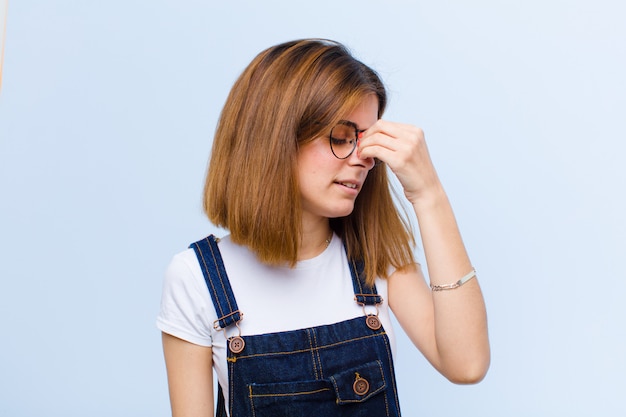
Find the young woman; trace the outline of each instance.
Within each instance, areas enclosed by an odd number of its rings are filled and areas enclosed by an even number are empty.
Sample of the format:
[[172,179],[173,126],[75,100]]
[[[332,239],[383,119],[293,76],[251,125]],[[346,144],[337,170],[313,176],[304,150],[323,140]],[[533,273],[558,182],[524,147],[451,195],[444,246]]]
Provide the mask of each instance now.
[[[174,257],[166,273],[158,326],[162,331],[173,416],[213,416],[213,369],[219,382],[217,414],[235,416],[400,416],[394,371],[394,335],[389,316],[389,307],[410,339],[434,367],[455,384],[480,382],[488,369],[490,356],[484,301],[447,198],[430,159],[421,129],[380,119],[387,103],[384,85],[374,71],[353,57],[339,42],[311,39],[283,43],[261,52],[236,81],[225,104],[217,127],[204,192],[204,208],[210,220],[231,233],[220,239],[210,235]],[[417,217],[430,280],[430,288],[413,256],[413,234],[393,204],[387,174],[396,175]]]

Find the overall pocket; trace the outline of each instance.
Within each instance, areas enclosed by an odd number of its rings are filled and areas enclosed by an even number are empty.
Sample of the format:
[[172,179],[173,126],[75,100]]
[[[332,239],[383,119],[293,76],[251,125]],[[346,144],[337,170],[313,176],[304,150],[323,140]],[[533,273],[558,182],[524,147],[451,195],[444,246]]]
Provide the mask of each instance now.
[[253,384],[248,385],[251,415],[257,417],[320,417],[330,416],[345,417],[380,417],[389,415],[387,400],[385,390],[387,386],[384,376],[381,362],[377,360],[335,374],[324,380],[317,380],[273,383]]

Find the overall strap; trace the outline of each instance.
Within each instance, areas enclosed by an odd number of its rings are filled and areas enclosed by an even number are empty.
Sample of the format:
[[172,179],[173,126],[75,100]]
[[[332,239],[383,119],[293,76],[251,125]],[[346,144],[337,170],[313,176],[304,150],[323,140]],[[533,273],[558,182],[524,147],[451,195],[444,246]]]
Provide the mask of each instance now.
[[378,305],[383,301],[381,296],[377,292],[375,284],[370,287],[366,283],[364,272],[364,262],[360,260],[349,259],[349,262],[356,302],[361,305]]
[[217,244],[220,240],[213,235],[211,235],[189,246],[194,249],[200,265],[210,294],[218,317],[214,324],[215,329],[221,328],[223,329],[241,320],[243,315],[239,310],[225,270],[222,258]]

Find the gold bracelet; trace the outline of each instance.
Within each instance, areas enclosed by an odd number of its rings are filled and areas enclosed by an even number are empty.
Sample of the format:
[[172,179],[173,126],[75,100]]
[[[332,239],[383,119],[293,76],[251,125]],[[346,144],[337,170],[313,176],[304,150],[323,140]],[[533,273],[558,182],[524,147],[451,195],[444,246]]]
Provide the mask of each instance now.
[[472,271],[466,275],[456,282],[451,284],[437,285],[430,284],[431,290],[434,291],[440,291],[456,289],[464,284],[468,281],[475,277],[476,277],[476,272],[473,268]]

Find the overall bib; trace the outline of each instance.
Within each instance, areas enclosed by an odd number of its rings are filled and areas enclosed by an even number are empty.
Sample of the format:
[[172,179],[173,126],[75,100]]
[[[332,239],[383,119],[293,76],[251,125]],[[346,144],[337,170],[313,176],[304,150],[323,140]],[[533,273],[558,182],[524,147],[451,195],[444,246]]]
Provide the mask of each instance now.
[[[226,416],[227,406],[231,417],[360,417],[400,417],[400,412],[390,342],[377,316],[365,314],[365,306],[363,316],[333,324],[282,332],[229,338],[227,351],[228,371],[228,387],[219,387],[216,417]],[[238,323],[242,317],[228,279],[217,244],[219,240],[212,235],[191,245],[197,256],[218,317],[214,327],[223,329]],[[375,287],[367,287],[362,276],[362,262],[349,261],[356,302],[361,306],[381,304],[382,300]],[[221,389],[228,389],[229,403],[225,404]]]

